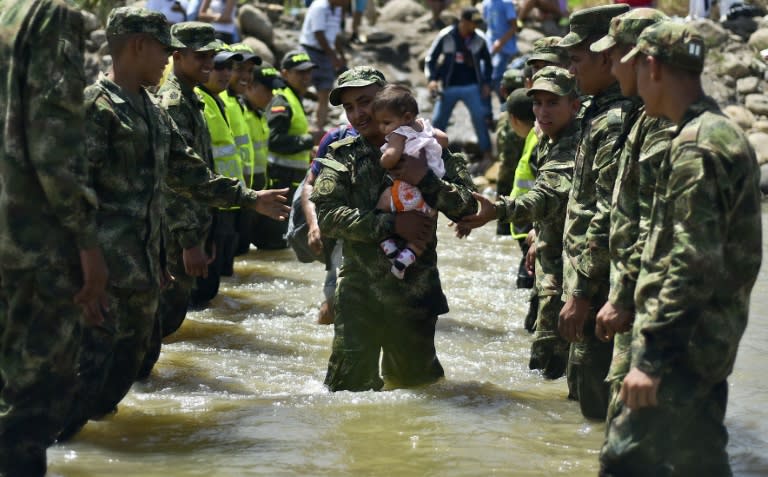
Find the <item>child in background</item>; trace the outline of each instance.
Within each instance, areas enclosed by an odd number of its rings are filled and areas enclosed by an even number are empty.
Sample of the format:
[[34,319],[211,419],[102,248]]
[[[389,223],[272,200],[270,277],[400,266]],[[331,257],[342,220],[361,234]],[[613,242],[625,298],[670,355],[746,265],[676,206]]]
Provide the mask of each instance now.
[[[428,120],[418,117],[418,104],[409,89],[399,85],[391,84],[384,87],[375,97],[372,108],[387,142],[381,147],[382,155],[380,161],[381,166],[386,169],[393,169],[400,160],[402,155],[417,157],[424,153],[429,168],[440,178],[446,173],[442,157],[442,149],[448,147],[448,138],[445,133],[432,127]],[[396,179],[381,195],[377,209],[395,212],[416,210],[431,215],[436,215],[436,211],[426,204],[417,186]],[[410,243],[400,250],[394,238],[388,238],[379,245],[393,264],[391,271],[397,277],[403,280],[405,271],[423,251]]]

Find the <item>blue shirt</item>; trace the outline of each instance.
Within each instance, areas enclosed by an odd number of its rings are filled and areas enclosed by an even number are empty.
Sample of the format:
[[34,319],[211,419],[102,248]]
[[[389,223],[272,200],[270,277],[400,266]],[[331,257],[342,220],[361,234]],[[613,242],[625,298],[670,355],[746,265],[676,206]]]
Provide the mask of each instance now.
[[[486,34],[488,49],[491,50],[494,42],[502,37],[511,27],[510,23],[517,19],[516,9],[512,0],[483,0],[482,6],[484,19],[488,27]],[[501,49],[501,53],[509,55],[517,54],[518,50],[515,36],[508,41]]]

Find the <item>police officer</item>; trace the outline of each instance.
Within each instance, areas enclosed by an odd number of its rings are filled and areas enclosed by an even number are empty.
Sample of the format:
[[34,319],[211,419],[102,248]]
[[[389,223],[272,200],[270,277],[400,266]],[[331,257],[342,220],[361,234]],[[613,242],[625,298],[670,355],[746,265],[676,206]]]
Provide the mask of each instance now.
[[[269,127],[269,138],[268,142],[269,154],[268,174],[270,187],[288,187],[292,196],[305,175],[310,163],[310,154],[314,144],[313,136],[309,132],[309,124],[302,103],[302,99],[311,84],[313,71],[317,66],[305,51],[295,50],[287,53],[281,61],[281,73],[287,87],[274,91],[274,96],[267,109],[267,120]],[[287,230],[287,223],[280,223],[269,220],[264,220],[261,240],[262,248],[271,249],[282,249],[288,246],[285,237]]]
[[93,325],[102,322],[106,303],[107,267],[98,245],[95,215],[97,202],[93,192],[86,187],[82,175],[87,157],[83,150],[84,127],[83,89],[84,85],[83,52],[85,38],[82,13],[60,0],[32,0],[25,2],[0,0],[0,62],[3,66],[3,80],[0,84],[0,132],[0,308],[0,474],[6,477],[43,477],[47,471],[46,450],[64,425],[76,391],[76,367],[83,321]]
[[648,237],[643,250],[635,294],[636,315],[632,330],[631,367],[620,388],[621,409],[609,424],[600,457],[602,475],[704,475],[731,476],[726,448],[728,437],[723,423],[727,404],[728,382],[749,313],[750,294],[761,264],[762,242],[760,176],[755,153],[741,129],[723,114],[713,99],[704,95],[700,76],[704,65],[705,47],[703,38],[684,25],[665,20],[644,30],[634,47],[621,61],[636,61],[637,87],[649,117],[668,117],[677,127],[669,150],[661,162],[652,207]]

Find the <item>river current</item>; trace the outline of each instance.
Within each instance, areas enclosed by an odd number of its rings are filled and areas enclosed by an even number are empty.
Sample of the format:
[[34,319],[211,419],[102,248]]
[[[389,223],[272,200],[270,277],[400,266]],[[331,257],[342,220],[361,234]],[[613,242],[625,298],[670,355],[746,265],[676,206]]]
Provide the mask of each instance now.
[[[435,384],[418,388],[356,393],[330,393],[322,386],[333,333],[332,327],[314,324],[322,294],[323,265],[297,263],[291,251],[265,252],[253,250],[236,262],[235,277],[223,280],[221,293],[207,310],[191,312],[182,328],[168,339],[156,369],[146,382],[136,383],[114,416],[89,424],[72,442],[49,449],[49,475],[67,477],[104,476],[228,477],[243,476],[596,476],[604,423],[583,419],[576,403],[567,400],[565,377],[549,383],[527,368],[531,336],[522,327],[529,291],[515,290],[515,271],[521,253],[512,238],[494,236],[494,223],[476,231],[467,239],[458,241],[442,216],[439,226],[439,267],[451,311],[439,319],[435,343],[447,377]],[[765,371],[768,353],[768,274],[764,266],[752,295],[750,320],[730,382],[730,399],[726,422],[730,433],[729,451],[735,476],[768,476],[768,382]]]

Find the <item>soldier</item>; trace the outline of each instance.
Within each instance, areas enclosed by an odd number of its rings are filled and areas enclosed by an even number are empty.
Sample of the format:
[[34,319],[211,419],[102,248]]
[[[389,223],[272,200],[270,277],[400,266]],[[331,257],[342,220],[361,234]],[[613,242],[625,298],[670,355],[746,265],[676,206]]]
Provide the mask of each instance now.
[[575,87],[575,79],[567,70],[554,66],[547,66],[534,75],[534,83],[526,94],[532,97],[533,110],[542,130],[542,137],[538,145],[539,171],[531,191],[512,199],[502,197],[494,204],[479,194],[474,195],[480,203],[480,210],[476,215],[465,217],[457,224],[457,235],[461,237],[473,228],[481,226],[494,218],[503,223],[521,219],[533,222],[536,231],[535,252],[536,290],[539,298],[535,337],[529,365],[530,369],[541,369],[546,379],[557,379],[565,372],[568,355],[568,343],[559,336],[557,328],[558,315],[562,305],[562,242],[564,221],[573,172],[573,153],[580,138],[579,123],[575,118],[580,106]]
[[[379,373],[380,354],[383,348],[382,375],[393,385],[410,386],[432,382],[445,375],[435,352],[434,335],[438,315],[448,312],[447,301],[442,291],[436,264],[436,222],[420,212],[386,213],[375,209],[380,192],[390,181],[390,175],[418,186],[428,204],[456,220],[475,211],[476,203],[472,196],[473,185],[462,156],[443,152],[447,174],[440,180],[427,167],[424,158],[405,158],[397,168],[387,171],[378,164],[384,137],[372,114],[371,100],[386,83],[383,74],[371,67],[360,66],[339,75],[336,87],[330,92],[330,104],[343,106],[349,122],[361,135],[333,143],[314,186],[312,199],[316,204],[322,237],[344,239],[344,258],[336,290],[335,335],[325,383],[331,391],[345,390],[356,391],[381,389],[384,383]],[[426,250],[401,281],[389,272],[392,264],[380,248],[378,243],[395,234],[409,242],[424,246]]]
[[610,72],[611,62],[608,53],[591,53],[589,45],[609,32],[610,19],[629,10],[624,3],[585,9],[572,14],[570,22],[570,33],[563,38],[559,45],[568,49],[571,61],[569,70],[575,75],[579,91],[594,96],[582,119],[582,137],[575,156],[573,185],[570,196],[564,234],[564,305],[560,314],[559,329],[561,336],[572,343],[568,366],[569,397],[579,400],[582,414],[588,418],[605,419],[609,389],[605,381],[612,354],[612,344],[602,342],[594,336],[595,314],[606,301],[609,287],[608,234],[610,201],[616,174],[616,156],[613,150],[613,145],[621,133],[627,111],[632,109],[632,103],[622,96],[617,82]]
[[106,260],[112,271],[108,291],[111,313],[111,333],[92,333],[83,351],[83,403],[73,414],[70,430],[83,424],[85,419],[113,412],[134,381],[147,349],[164,275],[160,258],[162,221],[166,187],[213,206],[247,206],[278,219],[284,219],[290,209],[284,204],[286,191],[254,191],[244,188],[240,181],[213,174],[206,164],[186,143],[168,114],[145,89],[145,85],[157,84],[168,61],[168,49],[185,47],[172,38],[163,14],[136,7],[120,7],[110,13],[106,30],[107,40],[114,61],[112,70],[86,89],[86,156],[90,161],[90,182],[100,200],[98,238],[105,247]]
[[532,45],[533,49],[525,63],[532,68],[532,76],[546,66],[554,66],[567,67],[569,62],[568,53],[566,49],[557,45],[563,39],[558,36],[551,36],[538,39]]
[[[603,341],[614,341],[613,357],[607,379],[612,387],[607,419],[610,420],[616,409],[621,382],[629,369],[629,356],[631,341],[630,327],[634,317],[634,291],[640,264],[640,258],[647,235],[657,171],[662,158],[668,148],[674,129],[672,124],[664,118],[651,118],[646,115],[643,107],[640,103],[637,109],[629,112],[629,118],[614,147],[618,154],[618,172],[611,202],[609,247],[611,280],[608,300],[598,313],[596,321],[596,336]],[[589,48],[595,52],[610,52],[612,63],[611,72],[618,79],[623,96],[637,97],[635,61],[621,63],[621,58],[631,49],[641,32],[651,25],[667,19],[666,15],[656,9],[638,8],[612,19],[609,33]]]
[[637,87],[649,117],[667,117],[678,127],[658,172],[647,238],[635,291],[636,314],[632,330],[631,368],[621,387],[621,408],[608,425],[607,438],[600,455],[601,475],[704,475],[723,476],[732,475],[726,450],[727,432],[723,423],[727,403],[728,377],[733,368],[739,342],[748,321],[750,294],[758,273],[762,256],[760,176],[755,154],[743,132],[721,112],[714,100],[704,95],[700,77],[705,60],[704,39],[684,25],[666,21],[647,28],[638,39],[637,44],[621,61],[636,61]]
[[[497,183],[497,195],[502,196],[508,196],[512,190],[514,179],[514,174],[524,143],[524,139],[517,136],[511,128],[508,119],[507,111],[502,111],[498,117],[496,133],[496,142],[500,162]],[[502,77],[500,89],[505,102],[508,95],[516,89],[524,87],[522,70],[508,69]],[[497,235],[510,235],[510,228],[508,224],[497,223]]]
[[85,158],[83,149],[84,127],[83,89],[84,85],[83,52],[85,35],[81,12],[58,0],[35,0],[24,2],[0,0],[0,62],[3,66],[3,80],[0,86],[0,190],[0,475],[7,477],[41,477],[47,472],[46,449],[61,430],[76,389],[76,367],[83,322],[92,325],[101,323],[106,305],[106,266],[97,242],[95,217],[96,197],[84,182]]
[[[147,377],[159,356],[162,339],[176,331],[183,323],[196,277],[207,277],[212,259],[205,250],[205,244],[210,232],[214,210],[205,204],[190,199],[169,189],[164,223],[166,263],[169,271],[174,279],[161,293],[158,307],[156,327],[139,378]],[[206,163],[209,169],[215,170],[211,153],[211,140],[202,111],[203,104],[194,91],[194,87],[207,81],[213,66],[213,60],[216,50],[223,48],[225,44],[214,37],[215,31],[210,24],[199,22],[183,22],[171,26],[171,33],[174,39],[185,46],[173,52],[173,70],[158,92],[161,104],[176,124],[185,141]]]

